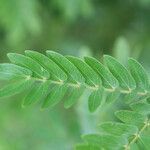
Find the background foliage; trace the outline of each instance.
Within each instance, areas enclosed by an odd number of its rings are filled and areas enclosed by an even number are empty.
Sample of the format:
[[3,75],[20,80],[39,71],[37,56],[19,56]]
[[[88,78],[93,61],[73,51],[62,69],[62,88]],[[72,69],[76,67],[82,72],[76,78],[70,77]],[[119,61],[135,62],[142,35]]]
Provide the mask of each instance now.
[[[0,0],[0,61],[5,62],[7,52],[17,52],[21,53],[27,49],[36,49],[43,53],[48,49],[56,50],[63,54],[70,54],[82,57],[85,55],[93,56],[98,58],[102,56],[102,54],[110,54],[119,59],[122,63],[126,63],[127,57],[131,56],[140,60],[140,61],[149,72],[150,36],[149,37],[150,29],[150,0],[129,0],[125,1],[119,0],[110,1],[100,0],[41,0]],[[106,106],[103,110],[99,109],[96,113],[92,114],[89,113],[86,100],[88,93],[84,93],[77,105],[68,110],[64,109],[62,105],[60,104],[53,109],[41,112],[38,105],[22,109],[19,102],[24,95],[18,95],[11,98],[0,99],[0,149],[8,150],[12,149],[17,150],[36,149],[34,150],[62,149],[69,150],[73,147],[74,143],[81,142],[80,135],[84,133],[91,133],[95,131],[97,123],[109,120],[114,120],[113,112],[117,109],[127,107],[118,102],[110,106]]]

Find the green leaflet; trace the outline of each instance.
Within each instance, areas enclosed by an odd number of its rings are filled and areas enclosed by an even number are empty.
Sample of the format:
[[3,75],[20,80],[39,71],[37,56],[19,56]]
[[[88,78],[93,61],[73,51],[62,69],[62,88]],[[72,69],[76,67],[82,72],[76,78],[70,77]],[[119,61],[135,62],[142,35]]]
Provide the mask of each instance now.
[[64,106],[66,108],[70,108],[80,97],[83,93],[85,88],[83,87],[72,87],[67,89],[69,90],[68,93],[69,93],[65,99]]
[[102,150],[99,146],[95,145],[90,144],[92,145],[88,144],[79,144],[76,146],[76,150]]
[[107,91],[106,98],[106,103],[109,104],[113,103],[115,101],[119,98],[120,94],[120,93],[116,91],[112,92]]
[[[148,120],[147,116],[146,116],[136,112],[127,110],[116,111],[116,116],[122,121],[126,124],[114,122],[105,122],[99,125],[98,128],[101,134],[100,135],[101,137],[98,141],[98,137],[97,137],[94,135],[86,135],[89,136],[87,141],[87,139],[86,138],[86,142],[92,144],[97,145],[95,144],[99,145],[105,149],[112,150],[116,148],[116,149],[125,149],[122,147],[118,147],[111,145],[113,144],[108,142],[106,147],[103,147],[103,145],[102,141],[104,141],[104,139],[110,135],[114,136],[114,138],[112,140],[109,136],[109,140],[111,140],[111,142],[115,139],[115,141],[114,142],[118,140],[116,138],[115,137],[119,137],[121,141],[122,139],[126,140],[126,144],[124,143],[122,146],[128,145],[128,149],[130,146],[131,150],[137,150],[135,149],[140,150],[138,149],[148,150],[148,144],[144,143],[145,141],[141,138],[144,137],[149,137],[150,131],[149,129],[148,131]],[[140,110],[144,111],[141,108],[141,107],[143,108],[145,106],[141,106],[138,102],[137,104],[139,105],[140,109]],[[140,138],[137,138],[135,141],[135,137],[138,133],[140,136]],[[148,138],[146,138],[146,142],[148,142],[149,144],[150,139]],[[130,108],[136,108],[136,104],[132,104],[133,107]],[[149,111],[147,107],[147,109],[146,112]],[[147,126],[146,128],[145,126],[146,124]],[[130,141],[127,142],[127,139],[128,140]],[[147,113],[144,113],[145,114],[147,115]],[[147,128],[147,131],[146,129]]]
[[98,126],[99,131],[103,133],[110,134],[117,136],[126,135],[128,137],[132,135],[133,135],[138,132],[138,128],[136,126],[128,125],[122,123],[112,122],[105,122],[107,123],[103,123]]
[[52,51],[46,51],[47,56],[55,62],[66,72],[69,77],[69,80],[79,83],[84,83],[84,79],[82,75],[76,67],[66,58],[60,54]]
[[123,146],[127,144],[127,142],[126,138],[118,136],[109,135],[108,133],[108,135],[102,134],[104,135],[94,134],[90,134],[88,135],[84,135],[83,138],[87,143],[92,144],[103,147],[104,149],[109,150],[118,150],[123,148]]
[[139,64],[136,60],[132,59],[129,59],[128,61],[128,65],[131,73],[136,82],[138,90],[143,93],[147,93],[147,92],[149,89],[149,79],[147,74],[141,64]]
[[116,112],[117,117],[122,121],[126,123],[110,122],[105,122],[99,125],[98,128],[100,132],[100,134],[90,134],[83,136],[84,141],[85,139],[85,144],[82,145],[93,145],[100,146],[100,148],[108,150],[129,150],[127,149],[136,150],[148,150],[150,138],[150,133],[149,126],[148,122],[147,117],[140,114],[135,113],[137,112],[133,112],[126,110],[122,110]]
[[90,112],[92,112],[96,111],[97,108],[101,105],[103,101],[103,96],[101,88],[100,90],[96,90],[92,92],[90,96],[89,95],[88,105]]
[[31,87],[34,82],[33,80],[28,80],[22,79],[24,80],[20,80],[13,83],[11,83],[7,85],[0,89],[0,97],[6,97],[14,95],[23,91],[29,88],[31,88]]
[[133,78],[126,68],[121,64],[114,58],[110,56],[106,55],[104,57],[104,61],[113,75],[115,76],[119,83],[121,88],[123,89],[123,92],[128,93],[132,93],[130,92],[136,88],[136,84]]
[[118,81],[116,79],[108,69],[102,64],[97,60],[94,58],[90,57],[86,57],[84,58],[86,63],[96,72],[102,77],[103,85],[105,88],[108,88],[108,90],[113,90],[119,86]]
[[14,53],[8,53],[7,55],[11,62],[18,65],[25,67],[31,70],[38,76],[42,78],[44,78],[48,79],[50,75],[49,75],[48,71],[43,68],[39,63],[32,59],[23,55]]
[[136,103],[130,105],[130,106],[132,109],[133,110],[136,112],[146,115],[150,114],[150,104],[149,104],[145,102],[138,102]]
[[147,119],[147,117],[143,115],[133,111],[123,110],[119,110],[121,111],[117,111],[115,114],[117,117],[119,119],[125,123],[135,125],[139,127],[143,126],[145,122]]
[[48,91],[48,89],[50,85],[50,81],[45,82],[35,83],[32,88],[23,101],[22,107],[23,105],[23,107],[26,106],[30,105],[37,102],[39,100],[45,96]]
[[38,52],[34,51],[27,50],[26,52],[25,50],[25,54],[29,57],[30,57],[41,64],[48,72],[49,70],[50,75],[51,73],[51,78],[56,80],[63,81],[67,80],[67,76],[63,70],[53,61],[44,55]]
[[67,56],[68,59],[77,67],[84,77],[85,79],[85,81],[88,85],[93,86],[96,88],[98,88],[100,85],[100,88],[102,84],[101,83],[101,79],[95,71],[87,64],[79,58],[71,56]]
[[9,80],[19,78],[27,78],[33,75],[32,74],[32,73],[29,69],[18,66],[14,64],[4,63],[2,64],[0,64],[0,79],[5,80]]
[[49,94],[47,96],[42,106],[42,109],[48,108],[49,107],[50,108],[54,106],[61,101],[65,94],[67,89],[67,86],[65,85],[55,85],[57,86],[53,87]]

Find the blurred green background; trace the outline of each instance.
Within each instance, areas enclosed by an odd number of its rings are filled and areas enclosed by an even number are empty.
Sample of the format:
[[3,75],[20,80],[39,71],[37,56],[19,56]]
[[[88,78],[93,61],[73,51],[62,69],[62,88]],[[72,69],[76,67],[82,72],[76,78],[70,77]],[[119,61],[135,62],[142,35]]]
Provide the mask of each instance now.
[[[23,53],[24,50],[29,49],[36,50],[44,53],[44,51],[48,49],[55,50],[63,54],[72,55],[82,57],[86,55],[90,55],[99,58],[104,54],[109,54],[114,56],[119,59],[122,63],[126,63],[128,57],[132,56],[141,62],[149,73],[150,56],[150,0],[0,0],[0,62],[7,62],[6,54],[9,52],[14,52]],[[121,105],[107,106],[104,110],[100,110],[93,114],[88,113],[86,96],[87,98],[88,92],[84,94],[75,106],[68,110],[64,109],[62,104],[57,105],[54,109],[41,112],[39,109],[39,105],[31,106],[28,108],[22,109],[20,105],[23,95],[18,95],[10,98],[0,99],[0,150],[71,150],[74,144],[81,141],[80,136],[81,134],[94,132],[98,122],[114,118],[110,114]]]

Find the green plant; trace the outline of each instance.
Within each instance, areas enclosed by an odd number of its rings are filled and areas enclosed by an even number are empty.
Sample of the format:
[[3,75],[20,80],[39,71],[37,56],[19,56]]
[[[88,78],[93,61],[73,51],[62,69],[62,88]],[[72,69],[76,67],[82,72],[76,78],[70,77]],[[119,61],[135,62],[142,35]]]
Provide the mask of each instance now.
[[89,109],[92,113],[100,106],[102,106],[106,103],[112,103],[121,96],[122,100],[131,107],[127,110],[121,110],[116,112],[115,114],[119,120],[124,123],[114,122],[107,122],[99,125],[100,133],[92,134],[83,136],[85,143],[76,146],[77,150],[118,150],[124,149],[125,150],[131,149],[136,150],[144,149],[148,150],[150,139],[150,119],[149,121],[150,108],[149,99],[150,95],[149,88],[150,85],[148,76],[143,67],[137,61],[132,58],[128,60],[128,67],[126,68],[111,56],[105,55],[102,63],[91,57],[85,57],[84,60],[71,56],[62,56],[62,55],[52,51],[46,51],[47,56],[34,51],[27,50],[24,55],[13,53],[8,53],[8,57],[12,63],[4,63],[0,64],[0,79],[9,82],[5,86],[0,89],[0,97],[10,96],[27,90],[28,92],[23,101],[22,106],[24,107],[33,104],[42,99],[44,99],[41,109],[49,108],[54,106],[62,100],[64,96],[66,100],[64,103],[65,108],[71,107],[79,98],[85,90],[89,90],[91,93],[88,102]]

